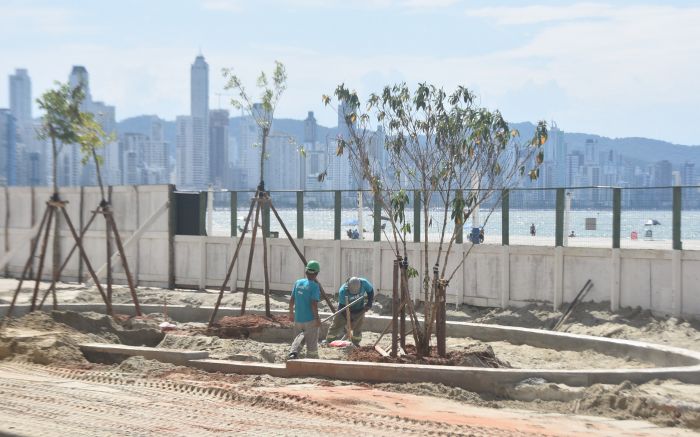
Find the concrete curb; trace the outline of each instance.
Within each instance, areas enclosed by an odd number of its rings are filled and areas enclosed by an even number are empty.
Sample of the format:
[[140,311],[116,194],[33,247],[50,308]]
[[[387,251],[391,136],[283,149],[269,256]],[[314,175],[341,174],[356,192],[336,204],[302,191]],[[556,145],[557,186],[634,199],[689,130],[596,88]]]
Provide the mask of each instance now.
[[391,382],[395,383],[424,382],[439,383],[454,387],[460,387],[474,392],[498,394],[504,386],[515,384],[529,378],[542,378],[548,381],[573,386],[589,386],[597,383],[618,384],[627,381],[639,384],[656,379],[676,379],[687,383],[700,384],[700,365],[688,367],[653,369],[635,369],[625,370],[599,369],[587,371],[581,370],[517,369],[492,369],[451,366],[439,366],[341,361],[302,359],[287,362],[287,369],[290,377],[324,377],[336,379],[380,383]]
[[255,375],[265,374],[276,377],[286,377],[290,376],[286,364],[258,363],[225,360],[205,359],[190,360],[186,365],[210,372],[218,372],[228,374],[233,373]]
[[189,361],[199,359],[208,358],[209,353],[205,351],[195,351],[171,349],[159,349],[146,347],[97,343],[88,343],[79,345],[82,352],[88,358],[103,358],[106,356],[113,358],[109,362],[118,362],[128,357],[135,356],[141,356],[145,358],[180,365],[189,365]]
[[[642,383],[657,379],[676,379],[685,383],[700,384],[700,353],[684,349],[635,341],[606,338],[533,329],[460,322],[448,322],[448,335],[468,337],[485,341],[502,341],[560,350],[594,350],[611,356],[626,357],[654,363],[658,367],[641,369],[598,369],[582,370],[524,369],[487,369],[481,368],[374,363],[306,359],[289,361],[283,371],[282,365],[218,360],[200,360],[209,356],[163,355],[167,350],[113,345],[97,344],[102,349],[96,352],[142,356],[163,361],[189,365],[206,370],[229,373],[266,374],[277,376],[321,377],[368,382],[429,382],[440,383],[479,392],[498,393],[499,387],[535,377],[573,386],[587,386],[597,383],[617,384],[626,381]],[[172,319],[180,320],[180,314],[191,320],[194,314],[199,315],[199,320],[207,320],[212,308],[203,307],[195,308],[181,306],[168,308]],[[368,316],[364,322],[368,330],[384,329],[390,318],[381,316]],[[62,310],[85,311],[99,311],[103,309],[102,305],[68,305],[59,305]],[[162,307],[154,305],[141,305],[144,312],[159,312]],[[128,313],[134,308],[129,305],[115,305],[115,311]],[[219,315],[238,314],[238,310],[233,308],[220,309]],[[180,353],[203,354],[207,352],[180,351]],[[189,360],[199,360],[195,364]],[[258,314],[262,312],[249,311]]]

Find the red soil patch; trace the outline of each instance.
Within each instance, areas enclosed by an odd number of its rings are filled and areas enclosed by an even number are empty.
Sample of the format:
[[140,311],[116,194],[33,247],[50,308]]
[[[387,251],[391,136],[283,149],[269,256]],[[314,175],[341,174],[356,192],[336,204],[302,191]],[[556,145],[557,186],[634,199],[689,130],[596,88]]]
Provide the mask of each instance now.
[[438,355],[436,347],[432,347],[430,351],[430,356],[418,357],[416,353],[416,349],[414,345],[407,345],[405,350],[406,354],[395,358],[389,357],[385,357],[378,352],[371,346],[363,346],[352,350],[348,356],[348,360],[353,361],[378,362],[385,363],[408,364],[459,366],[490,368],[511,368],[510,364],[497,358],[489,345],[480,344],[476,344],[459,350],[452,350],[447,352],[447,356],[443,358]]

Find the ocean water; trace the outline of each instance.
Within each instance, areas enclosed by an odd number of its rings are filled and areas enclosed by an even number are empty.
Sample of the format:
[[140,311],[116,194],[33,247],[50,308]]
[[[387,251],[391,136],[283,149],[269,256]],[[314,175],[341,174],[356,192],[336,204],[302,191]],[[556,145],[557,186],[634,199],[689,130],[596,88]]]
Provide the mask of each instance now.
[[[655,240],[672,240],[672,210],[623,210],[621,216],[621,239],[629,239],[633,231],[637,232],[639,239],[643,238],[646,230],[651,229]],[[612,238],[612,210],[571,210],[568,214],[568,224],[565,230],[567,235],[573,230],[578,238]],[[511,209],[509,213],[509,226],[510,236],[530,236],[530,224],[535,224],[537,237],[555,237],[555,210],[529,210]],[[334,231],[334,211],[330,209],[304,209],[304,235],[332,236]],[[682,211],[681,240],[700,240],[700,210]],[[501,235],[501,209],[490,212],[482,210],[479,215],[479,225],[483,225],[487,235]],[[213,213],[213,235],[226,236],[230,235],[231,214],[229,209],[215,209]],[[346,239],[345,232],[349,229],[357,229],[358,209],[343,208],[341,212],[342,237]],[[297,217],[296,208],[278,208],[279,214],[292,235],[296,237]],[[433,208],[430,212],[432,223],[429,233],[438,233],[444,217],[443,212]],[[363,211],[363,227],[368,232],[372,232],[373,226],[372,210],[366,207]],[[238,209],[237,223],[242,229],[247,210]],[[271,215],[271,230],[282,232],[273,215]],[[406,210],[406,222],[413,226],[413,210]],[[586,219],[595,219],[595,229],[586,229]],[[661,225],[645,226],[647,220],[657,220]],[[448,216],[447,232],[451,233],[453,228]],[[472,223],[470,218],[469,225],[465,227],[465,236]],[[391,231],[388,224],[385,231]]]

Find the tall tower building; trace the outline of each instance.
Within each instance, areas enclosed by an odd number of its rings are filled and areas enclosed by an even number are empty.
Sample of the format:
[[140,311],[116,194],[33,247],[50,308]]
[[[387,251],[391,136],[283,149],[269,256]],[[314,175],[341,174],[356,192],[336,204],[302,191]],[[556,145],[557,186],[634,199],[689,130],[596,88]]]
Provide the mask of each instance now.
[[314,111],[308,111],[308,115],[304,122],[304,143],[314,144],[317,139],[317,122],[314,116]]
[[87,71],[84,66],[73,66],[69,78],[69,84],[71,88],[74,88],[81,84],[83,87],[83,91],[85,95],[84,105],[88,104],[93,100],[90,93],[89,82],[89,76]]
[[0,109],[0,185],[7,185],[11,186],[16,184],[16,133],[15,118],[8,109]]
[[[190,188],[205,188],[210,181],[209,162],[209,98],[208,65],[201,54],[196,57],[194,62],[191,66],[191,108],[188,126],[182,130],[178,127],[178,138],[182,132],[187,132],[191,137],[182,142],[178,140],[178,147],[184,146],[181,155],[188,163],[178,163],[178,169],[188,171],[185,175],[178,174],[178,182]],[[183,118],[182,123],[186,123]]]
[[229,187],[227,175],[229,168],[229,158],[228,154],[229,144],[229,112],[226,110],[211,110],[209,120],[209,140],[210,144],[209,153],[209,161],[210,181],[218,188]]
[[10,88],[10,111],[19,124],[32,124],[31,80],[26,69],[16,69],[15,74],[9,76]]

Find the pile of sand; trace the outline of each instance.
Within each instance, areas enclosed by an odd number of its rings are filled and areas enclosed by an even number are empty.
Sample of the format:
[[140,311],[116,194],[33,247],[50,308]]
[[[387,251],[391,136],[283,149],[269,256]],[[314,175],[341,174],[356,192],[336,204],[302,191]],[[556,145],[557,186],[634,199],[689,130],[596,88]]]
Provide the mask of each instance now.
[[114,370],[123,373],[137,374],[142,377],[157,377],[182,368],[173,364],[160,362],[156,360],[151,360],[138,356],[134,356],[126,359],[116,366]]
[[5,322],[0,331],[0,359],[10,359],[27,360],[34,363],[47,365],[52,364],[83,364],[87,363],[80,350],[79,344],[89,342],[103,342],[107,340],[103,336],[81,332],[62,323],[57,322],[48,314],[41,312],[34,312],[17,319],[11,319]]

